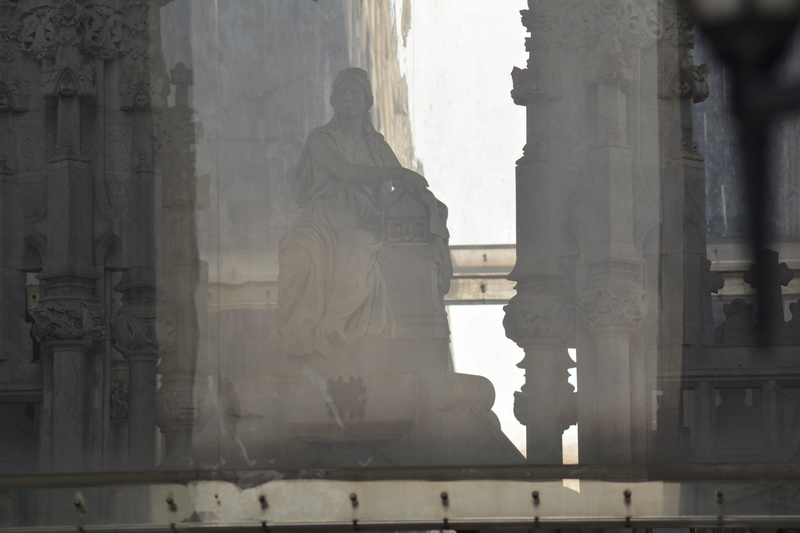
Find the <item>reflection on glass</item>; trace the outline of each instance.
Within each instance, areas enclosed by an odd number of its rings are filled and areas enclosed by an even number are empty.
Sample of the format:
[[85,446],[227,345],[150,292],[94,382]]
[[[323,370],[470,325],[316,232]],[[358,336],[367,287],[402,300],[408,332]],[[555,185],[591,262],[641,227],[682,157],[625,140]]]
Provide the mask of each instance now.
[[[744,242],[746,205],[737,191],[739,156],[727,117],[728,78],[700,39],[694,52],[694,28],[677,0],[530,0],[521,19],[530,39],[513,44],[526,59],[498,59],[492,34],[500,12],[520,31],[518,11],[526,2],[385,1],[68,2],[21,0],[0,4],[0,296],[0,474],[132,470],[280,469],[465,465],[642,463],[791,462],[800,456],[800,389],[795,378],[800,337],[797,181],[794,127],[787,121],[771,142],[782,177],[773,196],[774,251],[763,255],[763,275],[754,277]],[[664,487],[664,508],[716,510],[705,485]],[[770,351],[757,346],[757,315],[774,334]],[[526,117],[526,126],[501,113],[508,106]],[[763,295],[760,314],[754,313],[754,284]],[[508,243],[515,216],[517,243]],[[15,494],[11,508],[28,505]]]

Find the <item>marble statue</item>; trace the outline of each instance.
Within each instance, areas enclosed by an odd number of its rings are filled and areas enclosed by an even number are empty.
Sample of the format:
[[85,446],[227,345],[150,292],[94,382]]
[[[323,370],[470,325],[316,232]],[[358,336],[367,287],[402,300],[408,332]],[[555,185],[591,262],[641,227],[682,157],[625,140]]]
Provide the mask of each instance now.
[[[430,213],[430,239],[439,243],[440,255],[448,257],[439,263],[449,267],[449,254],[447,250],[446,209],[427,189],[428,183],[422,175],[403,167],[382,135],[373,126],[369,113],[374,100],[367,72],[359,68],[349,68],[340,72],[334,83],[330,100],[335,112],[334,117],[326,124],[313,130],[305,142],[293,180],[295,198],[302,210],[298,222],[282,238],[279,250],[279,297],[277,327],[280,348],[288,355],[330,354],[333,347],[350,339],[367,337],[392,338],[395,334],[395,321],[387,285],[377,256],[384,243],[381,216],[382,203],[395,191],[408,190]],[[449,272],[441,276],[441,287],[449,283]]]
[[339,74],[332,86],[333,119],[310,133],[301,152],[292,185],[300,211],[296,224],[287,230],[279,244],[278,307],[262,356],[245,363],[246,370],[222,384],[223,421],[227,436],[220,437],[219,446],[228,465],[249,466],[256,464],[291,469],[313,467],[519,463],[523,458],[503,433],[493,412],[494,388],[486,378],[454,372],[444,300],[452,275],[445,207],[430,191],[424,176],[403,167],[370,118],[373,95],[366,71],[350,67]]

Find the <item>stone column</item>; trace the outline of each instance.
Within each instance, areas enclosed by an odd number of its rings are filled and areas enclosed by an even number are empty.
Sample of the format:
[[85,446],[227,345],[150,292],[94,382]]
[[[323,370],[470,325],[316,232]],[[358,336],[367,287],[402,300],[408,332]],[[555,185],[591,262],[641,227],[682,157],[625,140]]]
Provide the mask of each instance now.
[[115,290],[122,293],[123,304],[117,313],[114,330],[115,346],[128,361],[129,369],[128,410],[128,457],[127,466],[131,469],[151,469],[155,467],[156,423],[155,409],[156,365],[159,357],[158,344],[156,338],[156,292],[153,272],[152,268],[139,268],[126,271],[120,284],[116,285]]
[[562,434],[576,419],[574,389],[568,382],[570,367],[574,366],[567,352],[573,328],[574,313],[568,273],[563,270],[561,258],[567,249],[561,221],[564,198],[563,180],[572,168],[561,159],[557,144],[561,137],[551,129],[554,110],[565,104],[562,88],[563,76],[557,66],[559,62],[558,51],[550,47],[537,47],[538,23],[547,19],[558,6],[529,3],[532,9],[522,11],[522,22],[533,36],[525,41],[530,55],[525,69],[514,68],[512,72],[513,88],[511,95],[516,104],[526,106],[527,124],[527,142],[516,168],[517,226],[517,262],[508,279],[515,281],[517,294],[504,309],[506,314],[504,324],[507,336],[525,350],[525,358],[517,365],[525,370],[526,381],[521,391],[515,393],[515,415],[522,424],[526,425],[528,462],[544,464],[562,464]]
[[[156,136],[152,116],[165,108],[168,85],[165,72],[158,56],[132,55],[123,57],[117,66],[118,86],[117,120],[126,128],[123,145],[117,154],[109,154],[112,164],[119,169],[125,204],[118,214],[122,221],[119,248],[127,269],[114,290],[122,295],[122,305],[117,312],[114,327],[115,348],[125,357],[129,365],[127,463],[129,469],[155,469],[156,433],[156,418],[155,395],[157,382],[156,365],[161,355],[157,338],[157,285],[156,264],[157,218],[160,213],[157,204],[158,195],[153,148]],[[158,50],[160,42],[158,8],[153,5],[147,15],[149,34],[141,36],[144,43]]]
[[633,284],[629,286],[613,285],[586,287],[578,299],[578,314],[589,329],[590,341],[585,347],[579,347],[580,353],[587,354],[579,360],[579,388],[581,392],[579,408],[579,424],[581,444],[581,459],[589,462],[628,463],[640,458],[635,457],[634,438],[637,432],[636,421],[633,411],[635,380],[643,378],[632,373],[632,358],[645,356],[632,349],[631,338],[641,323],[648,309],[649,294]]
[[691,30],[693,23],[688,14],[675,2],[659,3],[659,13],[662,18],[675,21],[674,28],[659,41],[657,49],[659,88],[659,150],[662,167],[659,194],[661,204],[660,259],[659,265],[661,292],[659,318],[658,388],[663,392],[659,401],[657,443],[659,448],[678,449],[681,445],[680,429],[683,425],[682,402],[682,377],[684,360],[698,358],[704,343],[711,340],[709,333],[713,328],[713,318],[706,310],[710,307],[709,292],[722,285],[709,274],[706,253],[705,170],[703,157],[697,151],[694,141],[693,104],[705,100],[709,93],[706,77],[708,73],[707,65],[694,66],[691,50],[695,46]]
[[[13,278],[14,308],[24,296],[24,270],[35,271],[34,246],[41,256],[41,300],[32,312],[35,336],[43,342],[45,375],[42,429],[42,468],[76,469],[100,467],[107,449],[110,380],[108,358],[110,354],[96,342],[108,325],[97,297],[108,303],[110,283],[96,282],[104,273],[96,269],[154,268],[153,245],[144,250],[131,236],[153,240],[152,228],[133,220],[134,229],[125,234],[131,220],[120,215],[130,204],[130,211],[152,214],[154,201],[152,165],[137,165],[135,172],[149,172],[149,189],[138,195],[139,202],[128,202],[127,191],[136,187],[130,168],[121,169],[123,159],[151,158],[152,128],[149,122],[149,100],[142,105],[138,96],[150,94],[150,65],[160,61],[158,44],[148,37],[159,33],[157,13],[162,1],[125,2],[98,0],[91,2],[22,0],[4,5],[0,27],[3,60],[0,69],[0,175],[3,186],[3,206],[13,205],[18,226],[24,221],[28,250],[21,237],[4,231],[3,250],[14,250],[17,272],[12,275],[3,255],[0,294]],[[134,315],[151,302],[155,275],[149,274],[149,294],[137,271],[124,279],[126,307]],[[150,405],[140,412],[148,414],[153,435],[154,355],[132,341],[123,349],[150,371],[149,387]],[[14,317],[5,311],[0,314],[0,337],[6,339],[15,334]],[[14,112],[26,112],[31,96],[27,83],[36,88],[25,122],[19,124],[16,132],[7,120]],[[130,109],[140,115],[129,120],[139,131],[127,130],[118,110]],[[10,188],[22,190],[16,197],[6,194],[8,181],[20,181]],[[85,447],[92,460],[86,463],[79,456]],[[39,176],[45,176],[41,192],[35,189]],[[143,432],[136,432],[137,438],[149,440]],[[120,71],[119,84],[112,83]]]
[[574,311],[572,306],[535,286],[527,286],[520,283],[517,287],[517,294],[504,309],[506,313],[504,324],[507,336],[525,350],[525,357],[517,366],[524,369],[526,379],[521,391],[515,392],[514,415],[526,428],[527,458],[529,462],[539,464],[561,464],[563,460],[562,451],[562,433],[577,421],[576,400],[573,387],[568,383],[569,369],[574,365],[568,354],[565,339],[572,329]]
[[51,435],[52,448],[48,454],[53,471],[80,472],[87,466],[86,448],[88,433],[88,400],[87,355],[95,340],[103,337],[102,312],[100,304],[88,298],[43,298],[33,313],[34,323],[33,332],[36,339],[45,344],[48,366],[52,371],[48,381],[52,382],[51,405],[45,407],[49,420],[43,420]]
[[193,430],[202,422],[203,406],[209,388],[204,363],[199,357],[201,332],[199,321],[199,305],[205,306],[205,296],[199,288],[201,268],[197,243],[195,210],[197,203],[194,151],[196,125],[193,121],[193,111],[189,105],[189,88],[193,81],[193,72],[181,63],[170,71],[171,83],[176,86],[175,105],[164,110],[156,129],[161,137],[160,148],[156,155],[156,164],[163,183],[158,248],[158,289],[159,343],[163,357],[159,368],[161,384],[156,396],[157,423],[166,438],[165,468],[191,462]]
[[[23,270],[24,262],[25,245],[21,238],[27,230],[24,225],[24,194],[31,186],[20,174],[20,163],[17,153],[17,140],[22,134],[17,128],[18,119],[26,116],[29,106],[30,94],[29,83],[18,70],[7,63],[0,65],[0,225],[3,229],[0,239],[2,250],[0,257],[0,297],[4,303],[0,311],[0,344],[3,348],[0,360],[29,361],[32,355],[31,344],[25,323],[26,293],[19,289],[25,285],[26,274]],[[0,29],[0,40],[4,37]]]
[[42,284],[40,303],[33,313],[34,325],[33,332],[38,341],[45,341],[46,357],[52,357],[52,400],[50,425],[52,430],[52,469],[58,471],[81,471],[92,463],[86,459],[91,421],[88,411],[90,391],[93,384],[87,368],[93,342],[103,337],[103,311],[94,293],[95,280],[101,277],[93,265],[93,177],[88,160],[81,152],[81,108],[83,100],[90,101],[96,92],[90,69],[83,64],[77,46],[74,26],[65,26],[63,41],[76,47],[65,46],[56,51],[54,63],[44,62],[45,98],[57,109],[55,124],[50,125],[56,133],[52,159],[47,164],[47,193],[46,256],[43,270],[38,276]]
[[127,467],[128,459],[128,432],[129,426],[128,422],[129,408],[129,369],[128,362],[118,354],[113,354],[110,363],[110,410],[109,414],[110,420],[110,431],[109,438],[110,456],[109,465],[116,470],[122,470]]
[[[522,325],[522,315],[557,324],[560,305],[547,307],[543,302],[577,303],[580,321],[568,343],[578,351],[578,419],[581,462],[644,462],[652,433],[648,418],[654,377],[663,370],[647,354],[656,352],[658,317],[645,317],[656,289],[680,312],[680,325],[672,319],[669,331],[660,327],[661,334],[673,341],[691,317],[681,312],[691,307],[702,314],[703,304],[695,305],[693,291],[702,299],[699,242],[694,236],[705,227],[695,204],[702,204],[702,167],[689,156],[678,165],[689,179],[675,181],[664,145],[692,148],[691,102],[702,97],[706,69],[693,66],[686,52],[691,45],[688,22],[675,1],[637,0],[610,2],[598,0],[569,0],[546,2],[531,0],[522,21],[532,33],[525,45],[530,54],[526,69],[514,69],[514,99],[528,111],[527,145],[517,170],[518,262],[510,277],[517,282],[518,295],[507,308],[508,321]],[[537,342],[545,346],[561,335],[544,335],[539,327],[525,351],[529,374],[549,368],[527,356]],[[692,245],[688,253],[674,236],[679,234]],[[549,384],[564,379],[551,373]],[[538,311],[522,312],[525,306],[534,306]],[[700,332],[704,330],[701,316],[696,320]],[[547,372],[564,373],[551,365]],[[666,405],[675,396],[665,393]],[[678,419],[668,423],[677,429]]]

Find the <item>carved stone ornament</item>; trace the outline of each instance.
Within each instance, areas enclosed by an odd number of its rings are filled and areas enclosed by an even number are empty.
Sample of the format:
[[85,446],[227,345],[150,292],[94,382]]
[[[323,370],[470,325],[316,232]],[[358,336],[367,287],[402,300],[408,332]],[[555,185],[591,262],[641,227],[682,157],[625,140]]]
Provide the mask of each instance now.
[[742,299],[735,299],[731,302],[723,305],[723,311],[726,318],[716,329],[716,339],[718,343],[722,345],[745,346],[753,345],[755,341],[755,322],[752,317],[753,313],[753,306]]
[[30,95],[29,85],[27,81],[18,77],[11,69],[4,69],[0,68],[0,113],[11,111],[18,112],[22,112],[27,111],[29,105]]
[[74,67],[66,66],[60,69],[47,67],[43,68],[43,89],[46,96],[51,99],[58,97],[69,98],[75,97],[88,98],[94,97],[96,93],[96,87],[94,83],[95,70],[92,65],[85,64],[78,67]]
[[712,293],[717,294],[719,290],[724,287],[724,279],[716,272],[711,270],[712,261],[706,258],[703,258],[703,284],[704,290],[708,293]]
[[179,390],[170,388],[172,390],[160,390],[157,392],[156,413],[156,424],[163,429],[168,428],[190,428],[200,420],[200,416],[201,408],[195,405],[194,400],[195,395],[192,389],[184,390]]
[[527,408],[528,398],[527,385],[523,385],[520,391],[515,391],[513,394],[514,397],[513,410],[514,415],[518,422],[524,426],[528,424],[528,413]]
[[[563,385],[553,390],[554,397],[556,401],[552,404],[558,412],[562,431],[567,429],[572,425],[577,423],[577,397],[572,386],[564,381]],[[516,419],[524,426],[528,425],[529,408],[528,404],[531,400],[530,396],[531,384],[524,384],[519,391],[514,391],[514,397],[513,412]]]
[[556,298],[549,296],[520,298],[520,296],[516,296],[504,307],[505,315],[503,323],[507,337],[522,347],[526,346],[537,340],[563,338],[569,333],[574,323],[574,307]]
[[111,419],[115,420],[127,418],[129,405],[129,385],[127,381],[121,381],[113,380],[111,384],[110,411]]
[[108,59],[121,55],[136,57],[145,57],[149,54],[148,19],[148,5],[144,2],[125,2],[120,10],[112,6],[117,3],[99,1],[91,4],[76,3],[68,0],[40,5],[27,10],[17,7],[13,19],[8,12],[2,14],[7,17],[5,23],[0,22],[0,42],[10,43],[14,48],[40,60],[55,59],[63,48],[73,47],[88,55]]
[[114,340],[114,347],[124,355],[132,353],[147,352],[154,352],[158,350],[158,344],[156,336],[156,318],[154,313],[131,312],[117,314],[113,334]]
[[431,218],[429,205],[413,191],[409,187],[401,186],[396,188],[384,203],[381,210],[383,228],[384,242],[388,244],[427,244],[431,242]]
[[66,340],[86,340],[93,341],[102,339],[104,335],[103,322],[103,309],[99,302],[87,301],[60,301],[43,301],[31,312],[34,323],[32,330],[33,334],[37,341]]
[[692,23],[687,12],[674,6],[674,0],[668,5],[669,0],[563,0],[556,2],[549,0],[529,0],[530,9],[521,11],[523,24],[532,34],[531,49],[546,50],[553,45],[562,48],[575,48],[593,45],[601,35],[611,35],[623,44],[643,48],[648,47],[660,39],[667,39],[676,44],[687,44],[684,30],[689,29]]
[[707,80],[710,69],[707,64],[695,65],[688,59],[681,62],[679,67],[670,67],[668,62],[664,64],[659,75],[660,80],[659,96],[663,98],[678,96],[682,98],[691,98],[694,103],[704,102],[710,93],[710,89]]
[[532,101],[546,99],[555,99],[561,97],[552,87],[553,83],[552,76],[540,70],[521,69],[514,67],[511,74],[513,83],[513,88],[511,92],[512,98],[517,105],[525,105]]
[[352,420],[364,419],[366,409],[366,388],[361,377],[355,377],[351,376],[346,382],[341,375],[336,379],[331,378],[327,382],[327,389],[328,393],[327,404],[330,417],[342,422]]
[[170,84],[165,73],[157,73],[148,62],[140,60],[123,69],[118,85],[118,91],[120,95],[120,106],[122,110],[144,111],[151,109],[162,109],[166,104],[166,96],[170,89]]
[[578,313],[583,322],[591,328],[616,328],[637,329],[647,313],[650,297],[646,291],[637,287],[621,286],[601,286],[585,288],[578,299]]

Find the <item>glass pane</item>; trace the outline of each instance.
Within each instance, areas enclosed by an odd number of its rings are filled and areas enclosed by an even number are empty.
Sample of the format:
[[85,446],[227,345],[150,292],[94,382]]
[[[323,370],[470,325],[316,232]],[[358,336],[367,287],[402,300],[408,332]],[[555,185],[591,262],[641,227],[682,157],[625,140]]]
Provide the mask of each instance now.
[[[789,16],[753,15],[766,49],[748,75],[724,48],[741,49],[716,25],[674,0],[390,0],[207,0],[66,2],[23,0],[0,3],[0,161],[2,254],[0,258],[0,489],[0,527],[170,523],[169,491],[180,510],[171,521],[258,523],[265,509],[211,514],[204,499],[218,481],[210,472],[246,472],[261,483],[264,473],[353,468],[377,482],[429,480],[449,466],[449,482],[480,466],[484,481],[514,481],[496,494],[527,494],[506,516],[518,526],[535,489],[576,505],[539,509],[542,522],[578,525],[632,525],[706,524],[721,514],[759,525],[797,515],[792,506],[771,506],[771,494],[792,498],[777,469],[726,485],[720,504],[712,464],[725,463],[741,474],[763,462],[789,466],[798,457],[800,385],[796,380],[799,217],[793,79],[800,61],[795,43],[779,63],[777,39],[792,35]],[[475,513],[450,507],[454,521],[495,524],[505,508],[497,496]],[[646,473],[621,480],[606,470],[568,470],[573,465],[640,465]],[[38,501],[91,502],[91,506],[41,514]],[[400,519],[371,499],[358,520]],[[623,482],[637,482],[646,503],[625,502]],[[708,469],[679,480],[668,473],[686,464]],[[101,474],[85,484],[47,474]],[[347,498],[331,514],[331,525],[354,508]],[[423,510],[414,526],[440,528]],[[119,511],[124,501],[137,501],[142,513]],[[291,483],[269,488],[285,495],[297,490]]]

